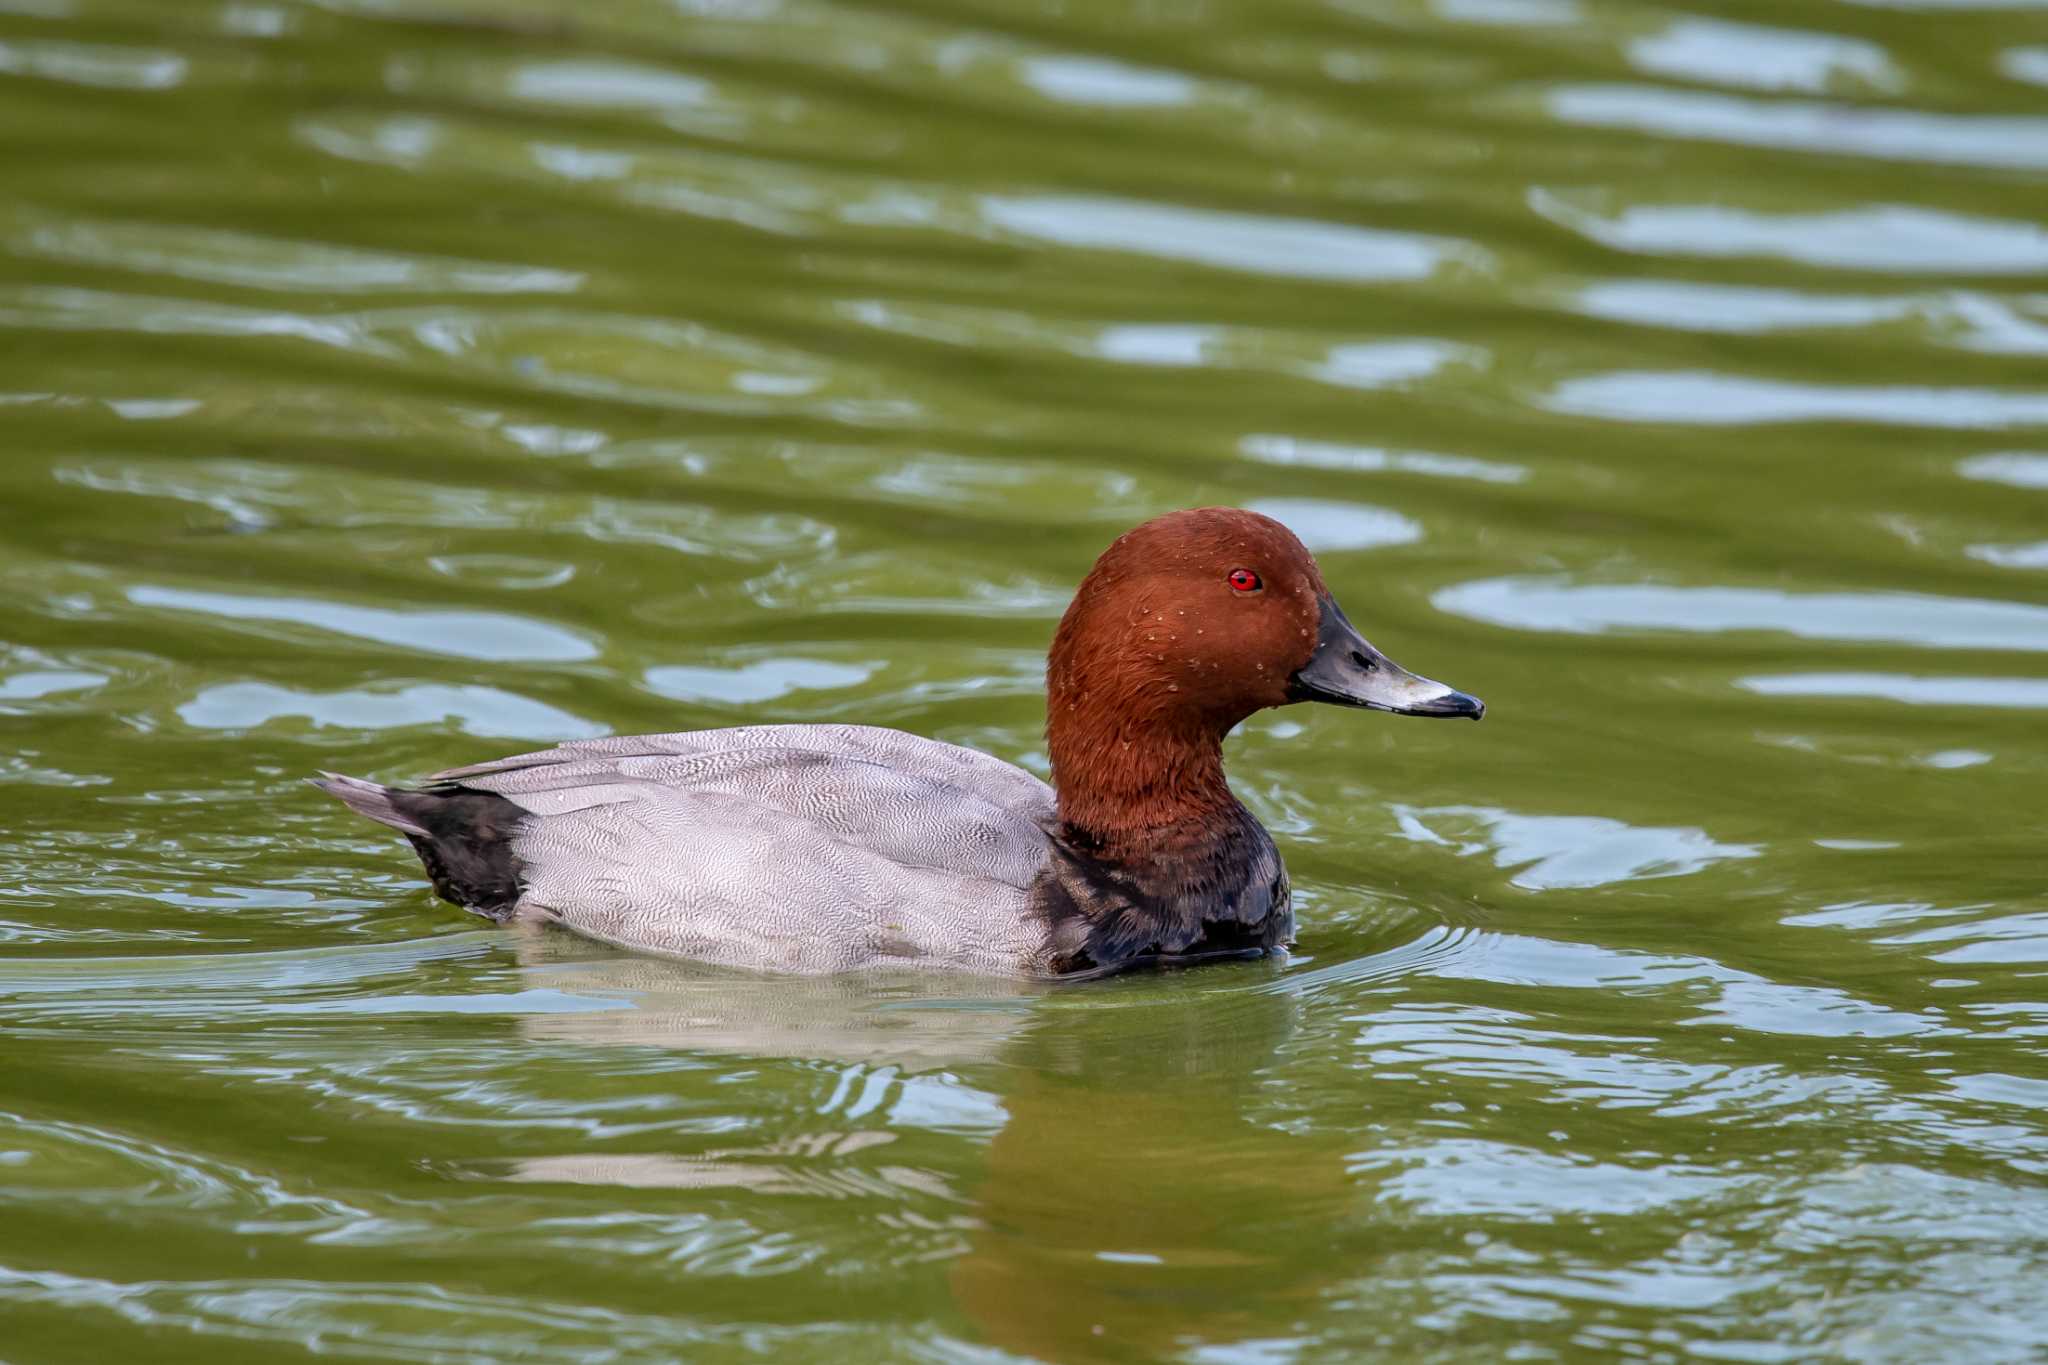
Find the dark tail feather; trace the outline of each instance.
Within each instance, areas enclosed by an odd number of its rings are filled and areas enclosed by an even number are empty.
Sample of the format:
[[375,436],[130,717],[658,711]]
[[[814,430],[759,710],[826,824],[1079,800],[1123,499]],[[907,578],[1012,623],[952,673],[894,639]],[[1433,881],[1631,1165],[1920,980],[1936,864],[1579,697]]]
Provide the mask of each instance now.
[[404,833],[418,854],[438,894],[447,901],[497,921],[510,918],[523,891],[522,870],[511,849],[512,835],[529,813],[500,795],[454,786],[425,790],[393,788],[325,771],[320,778],[307,780],[361,815]]
[[394,799],[404,796],[417,796],[417,793],[403,792],[359,779],[323,770],[319,778],[307,779],[310,784],[330,794],[361,815],[415,837],[431,837],[427,828],[398,807]]

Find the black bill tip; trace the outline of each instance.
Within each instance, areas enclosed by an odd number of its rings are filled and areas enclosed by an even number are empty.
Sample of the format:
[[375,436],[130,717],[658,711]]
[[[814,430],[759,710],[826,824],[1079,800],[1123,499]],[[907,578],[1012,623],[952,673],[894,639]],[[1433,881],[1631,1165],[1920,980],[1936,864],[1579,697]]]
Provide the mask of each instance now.
[[1484,718],[1486,705],[1480,698],[1453,689],[1443,696],[1398,710],[1397,714],[1439,718],[1469,718],[1476,721]]

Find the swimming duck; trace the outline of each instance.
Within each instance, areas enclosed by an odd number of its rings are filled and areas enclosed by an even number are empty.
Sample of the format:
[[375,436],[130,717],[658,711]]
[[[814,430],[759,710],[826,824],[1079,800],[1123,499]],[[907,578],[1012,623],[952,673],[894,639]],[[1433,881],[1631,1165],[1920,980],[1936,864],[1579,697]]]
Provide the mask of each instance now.
[[442,898],[491,920],[553,923],[619,947],[731,966],[811,974],[884,966],[939,967],[1013,976],[1070,978],[1274,951],[1293,940],[1289,882],[1272,839],[1227,787],[1221,740],[1260,709],[1310,700],[1416,716],[1481,718],[1480,700],[1397,667],[1351,626],[1303,544],[1278,521],[1244,509],[1202,508],[1165,514],[1120,536],[1097,560],[1061,619],[1049,652],[1047,737],[1053,784],[979,751],[885,728],[851,725],[771,725],[588,740],[438,773],[417,788],[394,788],[327,772],[314,783],[359,813],[407,835]]

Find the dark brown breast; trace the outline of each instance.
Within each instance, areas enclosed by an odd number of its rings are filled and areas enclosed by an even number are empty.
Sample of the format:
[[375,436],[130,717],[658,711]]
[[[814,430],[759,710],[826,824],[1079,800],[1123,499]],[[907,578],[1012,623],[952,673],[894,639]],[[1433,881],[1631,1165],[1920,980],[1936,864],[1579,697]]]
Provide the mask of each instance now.
[[1055,853],[1031,888],[1032,911],[1046,924],[1048,969],[1058,976],[1083,979],[1146,966],[1172,966],[1211,958],[1257,956],[1291,941],[1294,930],[1289,883],[1274,842],[1247,810],[1233,802],[1232,818],[1147,832],[1141,847],[1107,848],[1083,831],[1067,828],[1050,830]]

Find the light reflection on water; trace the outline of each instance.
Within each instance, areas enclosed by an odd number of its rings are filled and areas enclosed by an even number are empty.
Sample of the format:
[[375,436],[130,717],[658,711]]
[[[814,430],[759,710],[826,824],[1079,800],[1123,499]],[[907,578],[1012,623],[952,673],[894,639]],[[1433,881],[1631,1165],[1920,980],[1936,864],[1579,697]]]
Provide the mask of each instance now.
[[1608,215],[1593,211],[1547,188],[1530,191],[1530,208],[1607,246],[1641,255],[1776,258],[1804,265],[1890,274],[2030,275],[2048,269],[2048,226],[2036,221],[1971,216],[1911,203],[1882,203],[1870,206],[1796,213],[1747,210],[1715,204],[1631,204]]
[[1902,84],[1902,75],[1879,44],[1842,35],[1696,19],[1678,19],[1658,33],[1635,40],[1628,48],[1630,63],[1645,73],[1766,90],[1796,90],[1823,94],[1842,82],[1889,92]]
[[1715,94],[1618,85],[1574,85],[1553,90],[1548,103],[1552,114],[1563,122],[1626,128],[1672,137],[1870,157],[1895,162],[1919,162],[2035,170],[2048,168],[2048,118],[1959,116],[1920,111],[1791,100],[1763,101]]
[[1273,219],[1113,200],[990,196],[979,207],[987,221],[1002,231],[1079,248],[1131,252],[1262,274],[1289,275],[1329,281],[1408,280],[1426,278],[1452,259],[1480,265],[1485,256],[1468,244],[1436,238],[1288,219]]
[[1936,677],[1873,673],[1816,673],[1744,677],[1738,682],[1744,689],[1770,696],[1876,697],[1918,705],[1984,707],[2048,708],[2048,679],[2020,678]]
[[418,684],[396,690],[372,691],[365,689],[320,693],[253,682],[209,687],[177,709],[180,720],[200,729],[244,729],[288,718],[303,718],[316,727],[359,731],[407,727],[453,721],[464,734],[560,740],[597,737],[608,732],[605,727],[494,687]]
[[1771,630],[1816,640],[1888,642],[1924,648],[2048,651],[2048,605],[1975,599],[1947,599],[1912,593],[1793,593],[1756,588],[1568,583],[1552,579],[1494,579],[1456,585],[1436,594],[1439,609],[1509,628],[1582,634],[1624,629],[1708,633]]
[[585,639],[564,629],[500,613],[467,613],[443,611],[404,611],[298,598],[274,598],[140,585],[128,589],[127,599],[139,606],[203,614],[219,619],[294,624],[409,650],[494,662],[525,660],[577,661],[594,657],[599,651]]
[[2048,392],[1890,386],[1818,385],[1703,372],[1625,371],[1581,377],[1561,384],[1545,401],[1561,412],[1627,421],[1730,425],[1830,420],[1962,429],[1996,429],[2048,425]]
[[[2048,1350],[2041,829],[2048,324],[2041,0],[1900,0],[1648,13],[1565,0],[912,10],[790,3],[468,5],[0,3],[0,116],[37,136],[9,154],[0,228],[0,803],[0,1311],[8,1359],[203,1359],[309,1350],[367,1359],[2021,1360]],[[1300,530],[1355,621],[1402,662],[1488,697],[1486,725],[1441,728],[1315,707],[1254,719],[1228,747],[1234,783],[1285,849],[1303,927],[1288,959],[1063,990],[941,977],[788,982],[480,929],[429,897],[405,848],[299,786],[315,767],[398,778],[566,737],[776,720],[877,722],[976,745],[1042,773],[1042,650],[1078,574],[1116,531],[1167,506],[1257,506]]]

